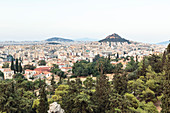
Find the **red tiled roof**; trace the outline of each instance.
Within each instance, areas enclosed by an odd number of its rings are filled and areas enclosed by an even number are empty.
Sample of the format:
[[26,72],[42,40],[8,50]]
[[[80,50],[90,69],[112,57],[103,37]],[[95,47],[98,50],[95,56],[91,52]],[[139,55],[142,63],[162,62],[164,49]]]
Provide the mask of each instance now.
[[62,69],[72,69],[72,67],[62,67]]
[[28,72],[29,71],[35,71],[33,70],[28,69],[24,70]]
[[51,71],[50,68],[50,67],[42,67],[34,69],[36,71],[49,71],[47,72]]

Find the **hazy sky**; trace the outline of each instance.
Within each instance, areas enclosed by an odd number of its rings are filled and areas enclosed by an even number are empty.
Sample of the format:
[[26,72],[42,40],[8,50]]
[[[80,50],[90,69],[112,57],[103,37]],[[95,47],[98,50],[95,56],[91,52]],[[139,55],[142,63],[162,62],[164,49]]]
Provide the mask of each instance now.
[[47,38],[56,36],[57,37],[71,38],[72,39],[89,37],[88,38],[102,39],[109,35],[113,33],[117,33],[124,38],[131,40],[142,42],[158,42],[165,41],[170,39],[170,0],[0,0],[0,41],[7,40],[43,40]]

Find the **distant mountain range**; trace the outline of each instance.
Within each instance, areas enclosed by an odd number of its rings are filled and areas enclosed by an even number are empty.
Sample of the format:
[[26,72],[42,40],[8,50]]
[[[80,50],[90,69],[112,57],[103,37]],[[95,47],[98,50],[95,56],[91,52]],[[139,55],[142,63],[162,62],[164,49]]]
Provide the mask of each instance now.
[[78,39],[75,39],[75,41],[99,41],[97,39],[91,38],[82,38]]
[[132,43],[130,41],[123,38],[118,35],[119,34],[114,33],[114,34],[108,36],[104,39],[103,39],[98,42],[127,42],[128,44]]
[[165,42],[156,43],[159,45],[168,45],[170,42],[170,41],[163,41]]
[[[127,42],[129,44],[134,43],[138,43],[136,42],[130,41],[124,38],[123,38],[117,34],[115,33],[110,35],[109,35],[105,38],[101,40],[98,41],[101,42]],[[97,39],[91,38],[82,38],[73,40],[71,39],[67,39],[58,37],[54,37],[52,38],[47,39],[44,41],[52,42],[56,42],[54,41],[59,42],[67,42],[82,41],[97,41]],[[157,43],[155,44],[162,45],[168,45],[170,42],[170,41],[165,41],[163,42]]]
[[64,42],[73,42],[75,40],[67,39],[58,37],[54,37],[52,38],[47,39],[44,41],[51,41]]

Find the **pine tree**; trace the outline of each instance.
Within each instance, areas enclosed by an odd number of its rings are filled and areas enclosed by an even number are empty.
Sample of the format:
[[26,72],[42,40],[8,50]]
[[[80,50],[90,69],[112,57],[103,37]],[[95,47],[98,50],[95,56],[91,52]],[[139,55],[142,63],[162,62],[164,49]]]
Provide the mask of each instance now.
[[126,76],[126,74],[122,74],[124,75],[115,75],[113,79],[113,82],[114,88],[119,95],[123,95],[127,92],[127,88],[128,80]]
[[142,76],[146,76],[146,67],[145,60],[145,56],[143,60],[142,71]]
[[14,70],[14,60],[12,56],[11,65],[11,70]]
[[38,112],[41,113],[47,113],[48,107],[48,103],[47,94],[45,89],[46,85],[45,86],[45,81],[44,81],[39,92],[40,96],[40,102],[39,100],[40,104],[39,102]]
[[100,71],[100,75],[97,79],[96,84],[96,91],[94,95],[94,100],[96,101],[97,107],[97,111],[95,112],[99,112],[104,113],[107,108],[107,106],[106,106],[109,101],[110,87],[110,85],[107,78],[103,73],[103,68],[101,63]]
[[6,82],[0,82],[0,93],[1,91],[0,96],[0,113],[31,113],[32,109],[32,101],[34,97],[33,96],[30,92],[24,91],[24,90],[19,88],[18,90],[17,85],[19,83],[17,83],[13,81],[10,81]]
[[160,112],[165,113],[169,113],[170,111],[170,45],[169,43],[167,50],[167,54],[165,62],[164,71],[165,71],[165,75],[163,77],[163,97],[161,103],[162,101],[162,111]]
[[146,68],[146,60],[144,56],[142,63],[140,67],[139,65],[138,76],[142,76],[146,77],[146,71],[147,73]]

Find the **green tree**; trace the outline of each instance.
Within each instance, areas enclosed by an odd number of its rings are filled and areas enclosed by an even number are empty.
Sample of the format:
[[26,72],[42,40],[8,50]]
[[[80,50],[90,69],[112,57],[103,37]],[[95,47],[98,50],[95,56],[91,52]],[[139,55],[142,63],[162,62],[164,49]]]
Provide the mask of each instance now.
[[54,80],[54,75],[52,75],[51,83],[52,89],[52,94],[54,94],[55,88],[56,86],[56,82]]
[[52,68],[51,66],[51,71],[53,74],[57,74],[58,69],[59,71],[59,66],[55,64],[53,64]]
[[159,98],[162,94],[162,89],[160,84],[160,80],[151,79],[146,82],[146,87],[152,90],[155,94],[155,99],[153,99],[154,101],[161,100]]
[[18,70],[18,59],[16,59],[15,66],[16,72],[20,72]]
[[62,82],[62,78],[66,78],[66,76],[62,70],[60,69],[59,69],[58,65],[54,64],[53,63],[53,67],[51,69],[51,73],[52,73],[59,76],[60,77],[58,85],[59,84],[63,83]]
[[73,109],[77,109],[75,108],[79,109],[78,106],[77,107],[74,103],[76,102],[74,101],[77,95],[78,96],[82,91],[82,81],[81,83],[80,79],[77,78],[76,81],[72,81],[74,80],[70,81],[70,84],[68,90],[67,87],[68,86],[61,87],[63,90],[63,88],[67,90],[61,92],[60,91],[57,87],[57,90],[55,94],[57,95],[59,93],[61,95],[65,95],[63,96],[62,97],[62,107],[64,108],[65,112],[67,112],[74,113]]
[[139,104],[139,100],[137,100],[137,98],[132,94],[127,93],[123,96],[125,96],[125,100],[126,98],[129,102],[129,106],[127,107],[133,107],[131,108],[137,109],[139,105],[137,104]]
[[24,79],[25,78],[23,74],[17,73],[18,74],[14,74],[13,77],[13,78],[17,79],[21,78]]
[[57,89],[55,91],[55,95],[59,95],[59,96],[63,97],[67,94],[69,89],[69,85],[66,85],[63,84],[59,85]]
[[46,61],[44,60],[40,60],[38,63],[39,66],[45,66],[46,65]]
[[125,97],[120,95],[117,93],[115,93],[114,88],[113,91],[108,95],[110,95],[109,98],[107,105],[106,103],[107,109],[105,109],[105,113],[131,113],[131,110],[129,109],[130,105],[128,101]]
[[19,63],[18,72],[22,73],[22,67],[21,62]]
[[140,80],[142,79],[138,79],[136,80],[132,80],[128,81],[128,85],[127,86],[128,92],[134,94],[132,95],[137,96],[141,95],[143,90],[145,90],[144,81]]
[[146,71],[146,77],[148,80],[151,79],[155,79],[157,77],[157,73],[154,71],[153,71],[151,66],[149,65],[147,69],[146,68],[147,73]]
[[0,88],[1,86],[0,90],[1,94],[0,92],[0,112],[15,113],[29,113],[33,110],[31,109],[34,96],[33,95],[31,92],[28,92],[21,88],[17,89],[16,84],[14,81],[10,81],[6,82],[4,81],[0,83]]
[[109,95],[111,90],[110,89],[110,85],[107,77],[105,77],[107,76],[103,74],[103,65],[101,64],[99,68],[100,68],[100,75],[97,79],[96,84],[96,89],[93,99],[94,97],[95,102],[97,106],[96,112],[100,112],[104,113],[107,108],[107,105],[109,101],[108,102],[109,98]]
[[93,62],[95,62],[100,58],[101,58],[99,54],[98,55],[97,54],[93,60]]
[[143,102],[139,102],[139,104],[137,105],[139,105],[137,109],[131,108],[130,108],[133,112],[134,113],[158,113],[158,111],[154,104],[151,102],[146,103],[145,101],[141,101]]
[[108,58],[109,62],[111,59],[111,55],[109,53]]
[[142,76],[144,76],[146,79],[146,74],[147,70],[146,69],[148,65],[148,60],[144,57],[142,62],[138,63],[139,67],[138,68],[138,72],[137,73],[139,77]]
[[116,59],[120,58],[119,57],[119,53],[116,54]]
[[62,84],[62,78],[66,78],[66,76],[63,71],[62,72],[61,70],[57,72],[57,75],[60,77],[59,82],[58,84]]
[[24,70],[28,69],[33,70],[36,68],[35,66],[31,65],[27,64],[29,65],[24,65]]
[[154,102],[156,102],[155,92],[148,88],[147,89],[143,91],[141,96],[139,97],[146,102],[151,102],[149,101]]
[[127,92],[127,87],[128,81],[126,75],[127,74],[122,74],[124,75],[114,75],[113,82],[114,88],[118,94],[123,95]]
[[72,70],[72,71],[74,75],[74,76],[78,77],[79,76],[86,76],[90,75],[90,71],[87,67],[88,63],[87,61],[79,61],[81,62],[74,63]]
[[40,113],[47,113],[48,108],[48,104],[47,93],[45,89],[46,85],[45,86],[45,81],[44,81],[39,92],[40,96],[39,104],[38,111]]
[[5,62],[2,67],[3,68],[9,68],[9,63]]
[[126,66],[125,70],[128,72],[132,72],[136,70],[138,65],[137,64],[134,60],[134,58],[132,56],[130,62],[128,62],[128,64]]
[[34,112],[32,113],[40,113],[38,112],[39,104],[40,104],[39,99],[35,99],[33,102],[32,108]]
[[4,73],[0,71],[0,76],[3,80],[4,78]]
[[149,62],[148,62],[150,66],[151,64],[151,66],[154,72],[155,70],[156,73],[160,73],[162,70],[162,64],[161,57],[157,55],[152,54],[154,55],[150,56],[147,58]]
[[73,101],[75,106],[77,106],[71,110],[73,111],[71,112],[76,113],[93,113],[94,111],[95,105],[92,103],[89,95],[85,93],[81,92],[80,94],[75,97]]
[[166,58],[165,64],[164,67],[165,75],[163,77],[163,90],[162,105],[162,111],[160,112],[165,113],[166,113],[170,112],[170,44],[169,44],[166,50],[167,55]]
[[11,70],[12,70],[16,69],[14,67],[14,60],[12,56],[11,65]]
[[86,89],[90,90],[91,89],[95,87],[95,79],[94,81],[92,77],[87,77],[85,81],[83,83]]
[[116,74],[122,73],[122,67],[123,67],[122,63],[119,63],[113,66],[113,72]]

